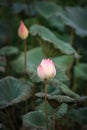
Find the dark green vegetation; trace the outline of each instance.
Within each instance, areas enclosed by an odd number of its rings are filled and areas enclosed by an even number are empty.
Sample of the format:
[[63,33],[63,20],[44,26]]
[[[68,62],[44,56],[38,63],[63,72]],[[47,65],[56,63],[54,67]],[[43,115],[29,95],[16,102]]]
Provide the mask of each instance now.
[[[52,59],[56,66],[57,74],[55,78],[47,82],[48,118],[49,126],[49,130],[83,130],[87,124],[87,5],[87,0],[51,0],[34,0],[28,1],[20,0],[22,1],[14,0],[0,0],[0,130],[46,130],[45,108],[43,88],[43,82],[38,78],[36,70],[38,65],[44,57]],[[24,49],[22,41],[18,36],[18,29],[21,19],[23,21],[29,30],[29,35],[26,40],[27,46],[27,76],[25,81],[24,66]]]

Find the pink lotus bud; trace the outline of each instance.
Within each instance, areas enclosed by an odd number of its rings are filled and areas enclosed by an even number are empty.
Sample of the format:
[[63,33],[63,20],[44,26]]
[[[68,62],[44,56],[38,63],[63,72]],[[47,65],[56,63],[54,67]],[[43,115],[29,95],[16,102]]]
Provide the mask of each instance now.
[[52,60],[48,59],[43,59],[37,69],[37,73],[39,78],[43,80],[52,78],[56,75],[56,71],[54,63],[53,64]]
[[23,40],[27,38],[29,33],[28,29],[26,27],[23,22],[22,20],[18,29],[18,33],[19,37]]

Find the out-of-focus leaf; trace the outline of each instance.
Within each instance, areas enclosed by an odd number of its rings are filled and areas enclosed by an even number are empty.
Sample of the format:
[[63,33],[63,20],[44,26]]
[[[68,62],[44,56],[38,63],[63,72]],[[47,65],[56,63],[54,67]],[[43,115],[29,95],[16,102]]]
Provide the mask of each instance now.
[[[37,48],[33,49],[29,51],[27,51],[27,74],[28,74],[30,79],[34,82],[40,82],[40,80],[37,75],[37,67],[38,65],[41,61],[43,57],[43,55],[41,49],[42,48]],[[11,67],[13,71],[19,74],[23,74],[24,72],[24,53],[22,52],[20,56],[15,60],[14,59],[11,63]]]
[[[61,90],[57,87],[51,85],[53,84],[47,83],[50,84],[46,86],[47,92],[47,94],[54,95],[55,95],[58,94],[56,95],[61,94]],[[48,82],[50,82],[49,80]]]
[[58,65],[64,67],[65,70],[69,69],[71,67],[74,60],[74,57],[70,55],[63,55],[63,56],[52,58],[56,65]]
[[0,56],[0,72],[3,72],[1,73],[5,72],[6,60],[7,59],[3,56]]
[[[33,111],[35,112],[30,112],[23,116],[23,124],[28,125],[30,125],[36,128],[46,128],[46,119],[45,114],[41,111]],[[52,120],[48,119],[50,128],[51,128],[51,121]]]
[[0,0],[0,6],[8,6],[8,4],[7,0]]
[[87,108],[86,107],[84,108],[80,108],[76,110],[75,109],[71,110],[67,113],[68,115],[73,121],[78,123],[82,125],[86,125],[87,123]]
[[11,56],[17,55],[19,52],[18,48],[11,46],[6,46],[0,49],[0,55],[6,56],[10,57]]
[[65,73],[65,69],[63,67],[57,66],[56,67],[56,74],[55,78],[60,82],[62,82],[68,80],[68,78]]
[[80,99],[80,96],[74,92],[64,84],[62,82],[60,85],[59,83],[59,87],[64,94],[68,96],[72,97],[78,100]]
[[66,25],[67,25],[75,29],[75,33],[83,37],[87,36],[87,23],[86,25],[87,17],[87,7],[81,8],[83,7],[63,7],[63,8],[59,6],[58,7],[55,3],[51,2],[52,3],[48,2],[40,2],[36,4],[36,9],[38,13],[42,16],[47,19],[50,18],[50,20],[53,16],[54,18],[58,16],[59,19],[59,15],[60,16],[65,24]]
[[84,80],[87,80],[87,64],[85,63],[80,63],[76,65],[74,69],[75,69],[74,72],[75,72],[75,76]]
[[87,7],[83,8],[79,7],[66,7],[62,9],[63,10],[57,13],[56,14],[56,15],[61,16],[64,20],[65,24],[75,29],[76,34],[77,34],[82,37],[83,37],[87,36],[87,23],[86,25],[87,17]]
[[27,85],[21,82],[15,78],[13,77],[7,77],[0,80],[0,108],[4,108],[10,105],[12,105],[20,102],[25,100],[31,96],[32,91],[31,84],[29,84]]
[[57,120],[61,118],[66,114],[68,107],[69,106],[65,103],[62,103],[59,107],[57,111],[56,112],[55,116]]
[[[44,98],[45,94],[43,92],[39,92],[34,95],[39,98]],[[48,97],[46,98],[50,97],[50,94],[45,95]]]
[[51,17],[53,14],[59,10],[57,5],[55,3],[51,2],[37,2],[35,5],[36,9],[38,12],[39,13],[44,17],[47,18]]
[[[33,67],[33,71],[35,67],[36,69],[36,65],[40,63],[42,58],[43,58],[43,54],[42,53],[41,48],[36,48],[34,49],[33,49],[29,51],[27,51],[27,71],[29,71],[29,69],[31,74],[32,72],[31,73],[32,69]],[[15,60],[11,62],[12,69],[16,72],[19,73],[24,73],[24,53],[22,52],[20,56]]]
[[67,43],[66,43],[63,41],[57,38],[53,32],[52,32],[47,28],[40,25],[34,24],[36,25],[31,26],[30,30],[29,28],[31,34],[34,36],[38,36],[37,35],[41,37],[42,40],[43,38],[43,40],[48,42],[48,44],[52,44],[53,45],[55,49],[57,49],[61,50],[61,52],[68,54],[74,54],[77,58],[78,56],[78,55],[74,49]]
[[75,102],[75,99],[72,98],[68,96],[60,95],[52,95],[54,96],[50,96],[49,95],[48,100],[55,100],[59,102],[60,103],[70,103]]
[[14,3],[12,7],[12,12],[15,14],[19,13],[23,11],[24,11],[24,10],[26,6],[26,4],[18,3]]
[[50,26],[55,28],[63,32],[64,32],[64,27],[65,27],[63,19],[59,16],[60,17],[56,16],[52,15],[54,16],[51,16],[51,17],[47,19],[50,24]]
[[[39,110],[45,113],[45,102],[42,103],[36,107],[36,110]],[[52,116],[52,112],[53,108],[51,107],[49,103],[47,103],[48,109],[48,114]]]
[[33,4],[28,4],[17,2],[13,4],[12,9],[12,13],[17,14],[21,13],[21,12],[28,16],[34,16],[36,14],[35,10],[33,6]]
[[70,41],[70,34],[66,33],[61,34],[57,33],[57,35],[59,38],[60,39],[64,41],[69,43]]
[[49,23],[51,26],[56,28],[60,30],[60,31],[64,31],[64,26],[65,26],[62,18],[60,17],[58,17],[54,16],[55,12],[59,12],[61,9],[61,7],[57,6],[55,3],[51,2],[38,2],[35,4],[36,10],[41,16],[42,16],[47,19]]

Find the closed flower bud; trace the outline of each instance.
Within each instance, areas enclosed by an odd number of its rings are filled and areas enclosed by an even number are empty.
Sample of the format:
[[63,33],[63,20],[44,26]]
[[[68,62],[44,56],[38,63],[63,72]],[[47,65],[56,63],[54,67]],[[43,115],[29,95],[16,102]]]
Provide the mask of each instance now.
[[47,79],[51,79],[52,78],[56,75],[56,71],[54,63],[53,64],[52,60],[48,59],[43,59],[40,64],[37,68],[37,73],[39,78],[43,80]]
[[27,38],[29,33],[28,29],[26,27],[23,22],[22,20],[18,29],[18,33],[19,37],[23,40]]

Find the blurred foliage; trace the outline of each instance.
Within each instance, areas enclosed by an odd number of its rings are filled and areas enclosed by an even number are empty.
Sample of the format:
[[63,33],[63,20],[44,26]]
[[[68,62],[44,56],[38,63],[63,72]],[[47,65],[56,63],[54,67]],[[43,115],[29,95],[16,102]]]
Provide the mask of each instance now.
[[[57,73],[54,79],[49,80],[47,83],[47,101],[48,110],[49,126],[50,130],[53,128],[53,118],[55,121],[55,130],[82,130],[81,128],[87,125],[87,72],[87,11],[87,0],[51,0],[13,0],[0,0],[0,130],[23,130],[27,129],[32,130],[46,130],[45,113],[45,108],[43,88],[43,82],[38,78],[36,70],[38,65],[42,58],[51,58],[55,64]],[[23,44],[21,40],[18,36],[18,29],[21,19],[29,30],[29,35],[26,40],[27,46],[27,78],[25,81],[24,62],[24,48]]]

